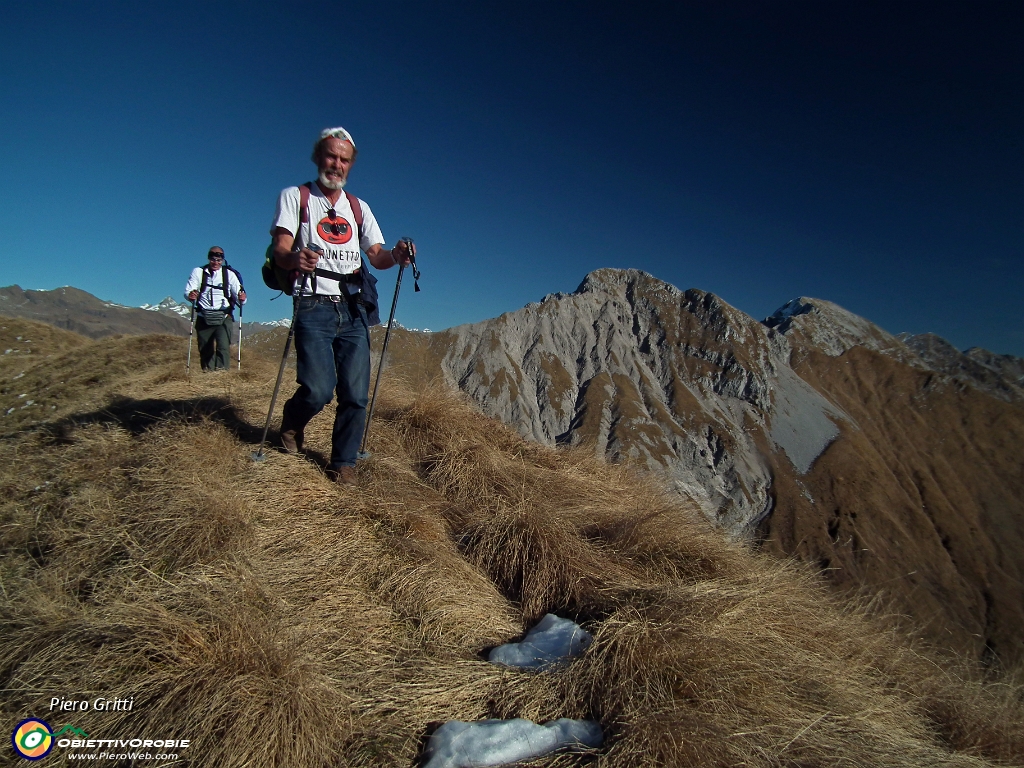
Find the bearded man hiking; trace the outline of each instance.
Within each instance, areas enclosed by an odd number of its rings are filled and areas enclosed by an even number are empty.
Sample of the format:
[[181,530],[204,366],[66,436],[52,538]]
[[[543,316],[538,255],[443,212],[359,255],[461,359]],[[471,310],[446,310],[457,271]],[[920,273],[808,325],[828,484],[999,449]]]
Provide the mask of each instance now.
[[337,394],[328,476],[340,484],[356,484],[355,466],[364,429],[370,377],[369,327],[379,323],[375,277],[367,270],[366,261],[381,271],[399,264],[409,265],[416,249],[403,241],[387,250],[378,224],[368,204],[343,191],[357,152],[353,138],[344,128],[324,129],[314,146],[312,158],[318,169],[318,181],[281,191],[272,228],[274,260],[279,268],[292,272],[298,389],[285,405],[280,437],[282,449],[292,454],[301,450],[305,425]]

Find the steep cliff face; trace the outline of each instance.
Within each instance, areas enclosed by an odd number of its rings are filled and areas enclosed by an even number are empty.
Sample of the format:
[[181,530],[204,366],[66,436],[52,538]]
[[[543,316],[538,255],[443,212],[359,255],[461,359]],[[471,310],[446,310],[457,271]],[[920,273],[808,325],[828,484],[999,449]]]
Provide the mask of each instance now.
[[490,321],[454,328],[441,334],[448,349],[441,363],[447,379],[474,398],[489,413],[515,426],[525,437],[548,444],[584,445],[616,461],[633,461],[666,474],[680,491],[697,500],[708,517],[734,537],[748,533],[771,509],[772,464],[765,457],[778,452],[796,473],[805,473],[822,450],[838,435],[843,413],[797,376],[788,364],[791,349],[785,337],[710,294],[695,290],[682,291],[639,271],[600,270],[589,275],[573,295],[555,295]]
[[961,353],[935,337],[898,338],[834,304],[816,299],[797,298],[760,323],[707,292],[677,289],[640,271],[600,270],[589,275],[572,295],[553,294],[514,313],[433,335],[422,345],[448,381],[475,399],[486,412],[516,427],[522,435],[540,443],[584,446],[615,461],[632,461],[661,474],[681,493],[698,501],[706,516],[732,537],[757,536],[767,550],[812,561],[839,587],[884,593],[896,609],[914,616],[931,640],[981,657],[1024,658],[1024,462],[1024,407],[1020,393],[1021,361],[977,350]]

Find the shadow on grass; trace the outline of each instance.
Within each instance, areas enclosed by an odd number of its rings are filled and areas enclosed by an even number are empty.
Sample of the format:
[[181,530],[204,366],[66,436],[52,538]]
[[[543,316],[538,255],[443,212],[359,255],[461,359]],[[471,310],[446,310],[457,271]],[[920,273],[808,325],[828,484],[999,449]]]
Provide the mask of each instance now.
[[[221,424],[241,441],[255,447],[259,446],[263,434],[264,424],[254,425],[243,419],[228,399],[221,397],[204,397],[180,400],[154,399],[135,399],[115,396],[107,406],[92,412],[71,414],[57,421],[39,423],[19,432],[38,431],[53,444],[65,444],[73,442],[76,428],[92,424],[117,425],[135,436],[140,436],[157,424],[169,421],[196,423],[207,420]],[[316,450],[302,449],[300,453],[306,460],[324,470],[328,465],[328,458]],[[279,429],[270,429],[267,434],[267,443],[263,453],[279,450]]]
[[[135,399],[115,396],[106,407],[90,412],[71,414],[59,420],[37,424],[29,430],[41,432],[53,442],[58,444],[73,441],[76,428],[92,424],[117,425],[137,437],[161,422],[172,421],[195,423],[205,420],[210,420],[221,424],[244,442],[257,446],[263,433],[263,426],[251,424],[240,417],[237,411],[225,397],[207,397],[179,400],[155,399]],[[268,438],[277,437],[277,432],[268,433]]]

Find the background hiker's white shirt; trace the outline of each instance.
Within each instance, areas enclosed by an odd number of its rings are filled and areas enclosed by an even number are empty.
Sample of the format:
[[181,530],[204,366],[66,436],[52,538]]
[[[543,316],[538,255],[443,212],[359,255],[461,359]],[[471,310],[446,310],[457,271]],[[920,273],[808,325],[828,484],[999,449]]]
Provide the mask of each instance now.
[[[360,249],[365,252],[374,245],[383,245],[384,239],[373,213],[364,201],[358,200],[363,216],[362,237],[356,242],[356,223],[347,197],[343,190],[336,204],[332,206],[317,184],[313,182],[308,203],[309,221],[302,225],[302,232],[298,233],[300,222],[300,194],[298,186],[286,188],[279,196],[273,227],[287,230],[295,236],[297,244],[306,245],[313,243],[323,248],[323,254],[318,262],[318,268],[341,274],[350,274],[361,267]],[[338,281],[318,276],[316,280],[316,294],[321,295],[345,295]],[[296,295],[301,284],[301,278],[297,278],[293,288]],[[338,215],[331,221],[327,214],[332,207]],[[330,228],[333,223],[341,232],[332,232]],[[311,286],[307,284],[306,295],[312,295]]]
[[[221,268],[219,266],[212,275],[207,278],[206,288],[201,295],[197,297],[197,309],[226,310],[231,306],[229,300],[221,290],[222,274]],[[192,272],[185,288],[186,300],[192,291],[199,291],[202,284],[203,272],[209,267],[196,267]],[[237,277],[231,269],[227,269],[228,287],[227,291],[229,296],[234,299],[235,303],[239,303],[238,296],[241,286]]]

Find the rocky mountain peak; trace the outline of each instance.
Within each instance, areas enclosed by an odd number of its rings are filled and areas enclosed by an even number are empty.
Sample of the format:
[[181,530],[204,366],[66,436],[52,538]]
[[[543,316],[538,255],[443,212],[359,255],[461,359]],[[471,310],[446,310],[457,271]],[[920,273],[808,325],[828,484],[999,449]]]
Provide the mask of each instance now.
[[903,360],[911,357],[904,346],[898,339],[871,322],[831,302],[819,299],[800,297],[788,302],[762,322],[767,326],[777,330],[789,340],[795,352],[801,357],[812,349],[833,357],[841,355],[853,347],[858,346],[892,355]]
[[144,304],[140,308],[144,310],[158,312],[166,314],[189,318],[191,313],[191,308],[189,304],[176,301],[173,297],[167,296],[156,305]]
[[444,331],[447,349],[442,365],[447,380],[472,396],[485,411],[517,427],[523,436],[546,444],[590,445],[596,453],[666,471],[681,490],[698,499],[708,517],[735,535],[741,535],[770,508],[770,470],[763,460],[761,442],[779,447],[801,473],[839,432],[833,420],[843,415],[790,370],[786,338],[708,292],[679,289],[638,270],[601,269],[589,274],[573,294],[551,294],[542,301],[498,318]]
[[677,288],[643,271],[636,269],[601,268],[587,274],[573,295],[592,293],[625,293],[639,290],[645,293],[652,293],[667,296],[679,296],[682,292]]
[[1016,393],[1024,381],[1024,361],[975,350],[963,354],[939,337],[898,337],[831,302],[800,296],[761,323],[709,292],[678,289],[638,270],[604,269],[589,273],[573,294],[557,294],[495,319],[450,329],[431,338],[444,377],[492,414],[536,442],[573,446],[652,470],[699,507],[708,519],[731,537],[760,536],[766,549],[812,562],[844,589],[864,585],[898,596],[900,609],[927,620],[934,637],[949,638],[948,627],[962,627],[955,642],[972,653],[1020,655],[1024,599],[1019,552],[1024,549],[1020,512],[1019,446],[1024,444],[1024,421]]

